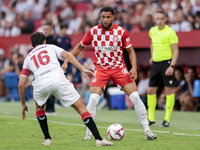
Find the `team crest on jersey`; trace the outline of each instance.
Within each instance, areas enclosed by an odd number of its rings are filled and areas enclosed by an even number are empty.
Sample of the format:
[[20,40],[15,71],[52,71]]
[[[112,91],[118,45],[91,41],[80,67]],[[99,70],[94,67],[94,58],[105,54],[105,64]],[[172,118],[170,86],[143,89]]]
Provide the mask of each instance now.
[[129,74],[128,70],[125,68],[123,68],[122,71],[122,73],[126,75]]
[[61,43],[62,39],[60,38],[58,38],[57,41],[59,43]]
[[130,42],[130,37],[129,37],[125,40],[128,42]]
[[118,36],[116,35],[114,35],[113,40],[115,42],[119,41],[118,40]]

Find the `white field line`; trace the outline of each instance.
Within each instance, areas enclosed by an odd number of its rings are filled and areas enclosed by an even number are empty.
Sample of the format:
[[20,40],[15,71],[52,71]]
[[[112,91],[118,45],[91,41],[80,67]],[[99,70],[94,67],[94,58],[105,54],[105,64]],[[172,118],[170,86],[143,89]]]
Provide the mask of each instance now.
[[[155,130],[152,132],[156,132],[170,134],[180,135],[189,136],[200,136],[199,134],[195,134],[197,135],[193,134],[178,133],[165,131],[159,131]],[[86,126],[83,124],[77,124],[69,123],[54,121],[49,120],[48,122],[54,123],[57,124],[69,125],[74,126]],[[0,115],[0,117],[9,118],[22,119],[21,117],[9,116],[4,115]],[[142,132],[140,131],[144,132],[144,130],[136,129],[126,129],[124,130],[134,131],[138,131]],[[37,119],[31,118],[25,118],[28,120],[32,120],[37,121]],[[107,129],[107,127],[96,126],[99,128]]]

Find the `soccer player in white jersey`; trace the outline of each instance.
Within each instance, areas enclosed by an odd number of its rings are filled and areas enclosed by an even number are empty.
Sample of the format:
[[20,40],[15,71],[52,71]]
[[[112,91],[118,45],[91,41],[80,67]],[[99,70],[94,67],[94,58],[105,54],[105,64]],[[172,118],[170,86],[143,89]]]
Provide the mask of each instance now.
[[[127,94],[134,105],[135,106],[135,110],[145,131],[145,138],[148,140],[152,140],[157,138],[157,135],[153,134],[149,128],[146,111],[145,107],[138,94],[136,85],[135,80],[137,78],[137,74],[136,57],[135,52],[132,46],[128,32],[120,26],[113,23],[115,17],[113,8],[109,6],[105,6],[100,10],[101,24],[90,28],[84,37],[78,45],[73,49],[71,53],[76,57],[80,51],[82,51],[85,46],[92,44],[94,52],[94,60],[93,60],[95,67],[96,65],[94,72],[95,76],[91,82],[91,90],[90,88],[91,93],[87,107],[88,110],[91,114],[94,119],[96,112],[96,106],[105,87],[110,78],[123,91]],[[128,51],[130,60],[132,65],[130,73],[126,68],[123,58],[123,47]],[[91,140],[92,134],[87,127],[86,135],[84,139],[87,140]],[[62,68],[65,69],[67,62],[66,60]]]
[[45,114],[44,107],[47,100],[49,96],[53,95],[57,98],[62,101],[64,106],[68,106],[70,105],[81,115],[82,119],[86,126],[90,129],[94,136],[96,140],[96,146],[110,146],[114,144],[101,137],[91,115],[87,110],[81,101],[80,96],[75,89],[72,83],[68,80],[66,78],[63,71],[57,58],[63,59],[63,58],[68,60],[82,72],[85,77],[89,79],[95,75],[91,71],[87,70],[77,61],[75,57],[68,52],[54,45],[46,44],[45,35],[40,32],[36,32],[31,35],[31,43],[34,48],[27,56],[24,61],[23,68],[18,85],[22,108],[22,118],[24,119],[26,118],[25,111],[28,111],[28,107],[25,102],[25,88],[24,86],[30,71],[34,72],[35,79],[32,84],[34,88],[33,92],[33,96],[36,103],[36,116],[37,118],[43,133],[45,137],[45,141],[41,145],[51,145],[51,137],[48,130],[47,118]]

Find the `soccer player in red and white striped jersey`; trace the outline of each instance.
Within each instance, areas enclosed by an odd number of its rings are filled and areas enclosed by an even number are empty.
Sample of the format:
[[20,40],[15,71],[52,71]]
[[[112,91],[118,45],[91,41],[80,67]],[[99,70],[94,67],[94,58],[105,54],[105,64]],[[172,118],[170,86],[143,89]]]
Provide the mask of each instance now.
[[[146,109],[138,94],[136,85],[135,80],[137,78],[137,74],[136,57],[135,52],[132,46],[130,38],[128,33],[125,29],[120,26],[113,23],[115,17],[113,8],[109,6],[105,6],[100,10],[101,24],[90,28],[84,37],[78,45],[73,49],[71,53],[75,56],[77,56],[81,50],[82,51],[85,46],[92,44],[93,49],[94,53],[94,58],[93,62],[95,66],[94,72],[95,76],[91,82],[91,93],[88,105],[87,106],[88,111],[89,111],[94,119],[96,112],[96,106],[105,87],[108,81],[112,79],[115,84],[123,91],[128,95],[130,99],[133,103],[135,107],[135,110],[140,120],[145,132],[145,138],[148,140],[152,140],[157,138],[157,135],[153,134],[149,128],[147,117]],[[128,72],[125,64],[123,58],[123,47],[127,50],[129,54],[129,58],[131,62],[132,66],[131,70]],[[91,132],[87,129],[86,133],[85,140],[91,140]],[[67,62],[67,60],[62,67],[65,69]]]

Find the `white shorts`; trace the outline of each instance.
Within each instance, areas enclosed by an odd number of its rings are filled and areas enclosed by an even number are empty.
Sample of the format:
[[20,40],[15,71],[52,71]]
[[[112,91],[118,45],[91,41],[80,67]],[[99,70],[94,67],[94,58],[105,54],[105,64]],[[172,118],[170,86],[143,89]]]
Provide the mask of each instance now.
[[45,104],[48,98],[52,95],[53,95],[59,100],[62,102],[63,106],[70,106],[76,102],[80,97],[80,96],[74,87],[72,83],[69,80],[68,81],[64,75],[63,76],[58,78],[54,77],[51,78],[54,78],[50,81],[45,83],[45,84],[34,86],[33,95],[34,100],[36,101],[39,106],[41,106]]

